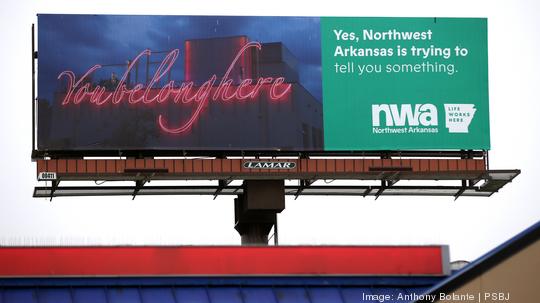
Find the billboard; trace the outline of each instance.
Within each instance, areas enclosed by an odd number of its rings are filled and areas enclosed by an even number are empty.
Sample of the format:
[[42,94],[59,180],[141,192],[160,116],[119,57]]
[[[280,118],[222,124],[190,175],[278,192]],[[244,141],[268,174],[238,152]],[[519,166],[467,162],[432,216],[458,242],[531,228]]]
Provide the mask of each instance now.
[[472,18],[358,18],[324,17],[71,15],[46,15],[38,15],[38,66],[37,147],[41,151],[160,150],[237,151],[318,151],[489,149],[489,121],[487,67],[487,20]]

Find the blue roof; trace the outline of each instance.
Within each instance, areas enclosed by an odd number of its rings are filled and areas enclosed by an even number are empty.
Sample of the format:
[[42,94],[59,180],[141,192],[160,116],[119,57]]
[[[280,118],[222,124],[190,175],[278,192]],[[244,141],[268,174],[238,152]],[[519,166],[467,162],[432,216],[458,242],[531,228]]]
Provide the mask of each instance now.
[[190,278],[186,277],[156,277],[134,278],[130,277],[106,278],[14,278],[0,279],[0,303],[119,303],[129,302],[134,303],[181,303],[185,302],[194,303],[286,303],[290,302],[301,303],[325,303],[380,302],[368,295],[388,295],[391,299],[384,302],[407,302],[411,300],[398,300],[398,295],[421,294],[441,280],[443,277],[402,276],[400,277],[205,277]]
[[[474,278],[482,274],[515,254],[540,239],[540,221],[537,221],[536,223],[487,253],[463,268],[454,274],[442,280],[431,288],[427,290],[424,294],[428,294],[447,293],[459,287]],[[425,302],[420,300],[416,302]]]

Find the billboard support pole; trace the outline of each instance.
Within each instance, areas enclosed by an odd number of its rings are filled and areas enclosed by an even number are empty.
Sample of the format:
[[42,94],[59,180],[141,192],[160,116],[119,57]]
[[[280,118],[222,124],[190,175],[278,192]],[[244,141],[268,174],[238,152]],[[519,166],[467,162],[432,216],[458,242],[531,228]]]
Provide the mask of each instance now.
[[[274,226],[275,236],[277,237],[277,213],[280,213],[285,207],[285,201],[284,180],[245,180],[243,186],[243,193],[239,195],[235,200],[235,228],[241,236],[241,245],[268,245],[270,231]],[[277,238],[273,239],[277,242]]]

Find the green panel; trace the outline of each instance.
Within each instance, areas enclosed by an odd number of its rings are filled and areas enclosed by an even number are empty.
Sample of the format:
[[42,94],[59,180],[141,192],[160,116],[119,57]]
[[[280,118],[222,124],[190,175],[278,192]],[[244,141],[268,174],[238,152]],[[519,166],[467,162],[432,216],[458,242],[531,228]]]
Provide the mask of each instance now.
[[476,18],[361,18],[325,17],[321,19],[325,150],[401,150],[424,149],[490,149],[489,126],[487,34],[487,20]]

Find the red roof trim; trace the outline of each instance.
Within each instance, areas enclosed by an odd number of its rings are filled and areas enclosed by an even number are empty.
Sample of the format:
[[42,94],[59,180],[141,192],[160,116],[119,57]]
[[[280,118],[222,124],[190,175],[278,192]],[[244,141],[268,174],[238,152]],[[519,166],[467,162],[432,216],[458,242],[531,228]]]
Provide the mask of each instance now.
[[257,247],[221,246],[209,247],[188,246],[184,247],[0,247],[0,276],[8,277],[21,276],[105,276],[226,275],[236,276],[241,275],[445,275],[448,259],[445,246],[283,246]]

